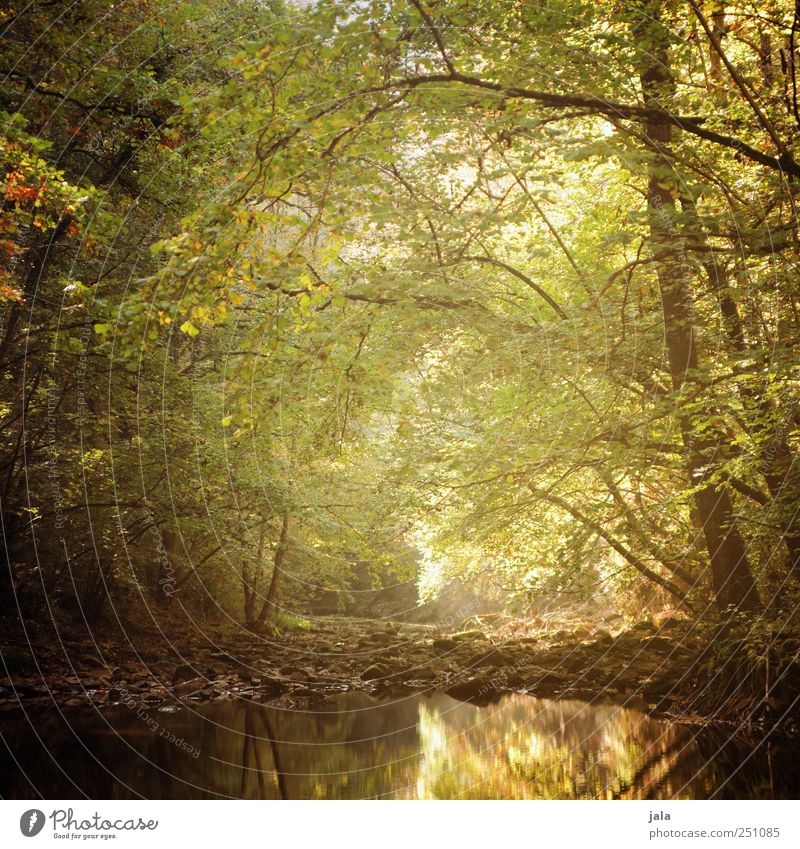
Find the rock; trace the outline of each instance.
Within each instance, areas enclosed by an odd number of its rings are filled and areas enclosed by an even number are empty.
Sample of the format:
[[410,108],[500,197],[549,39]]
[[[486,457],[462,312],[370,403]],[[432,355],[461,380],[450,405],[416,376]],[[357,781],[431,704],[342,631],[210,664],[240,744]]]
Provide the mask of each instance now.
[[569,679],[561,673],[552,670],[538,669],[528,670],[524,671],[525,685],[530,688],[543,687],[551,688],[563,686],[568,683]]
[[183,680],[173,688],[176,694],[186,694],[194,692],[203,688],[206,683],[205,679],[201,677],[197,677],[187,680]]
[[46,695],[48,694],[49,690],[39,686],[32,685],[26,682],[19,681],[14,683],[14,689],[15,695],[33,698]]
[[486,637],[480,630],[474,629],[467,629],[450,635],[450,639],[457,642],[461,642],[475,640],[486,641]]
[[627,630],[620,633],[614,639],[614,644],[619,647],[633,647],[637,646],[643,638],[642,632],[631,631]]
[[361,679],[365,681],[375,680],[387,677],[392,674],[392,669],[385,664],[372,664],[360,674]]
[[101,689],[106,686],[110,683],[108,679],[100,679],[96,680],[84,680],[82,686],[84,690],[92,690]]
[[592,654],[584,651],[575,650],[566,652],[553,663],[550,665],[557,667],[562,671],[574,674],[583,670],[586,666],[592,662],[593,658]]
[[291,682],[306,683],[312,676],[308,671],[300,669],[295,669],[286,675],[286,680]]
[[191,695],[198,700],[205,700],[203,701],[213,700],[217,698],[221,695],[220,691],[213,687],[211,688],[204,688]]
[[474,668],[497,667],[514,664],[514,658],[507,653],[500,650],[495,649],[482,654],[473,656],[467,663],[468,667]]
[[512,669],[500,676],[504,687],[517,689],[527,685],[527,678],[518,671]]
[[191,665],[185,664],[181,664],[174,670],[172,681],[173,685],[180,684],[178,683],[196,678],[198,674],[196,670]]
[[274,696],[282,694],[286,689],[286,685],[277,679],[270,679],[262,682],[258,686],[259,692],[266,696]]
[[7,669],[10,675],[25,673],[35,668],[31,654],[27,649],[12,647],[8,647],[3,649],[3,664]]
[[320,700],[323,700],[327,697],[322,693],[314,689],[300,687],[293,690],[289,693],[290,698],[301,697]]
[[684,617],[671,614],[667,614],[663,615],[657,615],[653,617],[654,624],[661,630],[665,629],[669,630],[681,627],[687,625],[687,619]]
[[436,678],[438,673],[430,666],[423,667],[409,670],[408,676],[410,680],[431,680]]
[[478,704],[489,704],[497,701],[503,696],[503,692],[493,685],[490,679],[479,677],[457,683],[446,690],[447,695],[459,700],[472,702]]
[[123,670],[117,667],[112,670],[110,676],[110,682],[113,684],[119,684],[125,679],[125,675]]
[[653,636],[642,641],[642,646],[647,649],[661,652],[668,651],[674,646],[673,641],[669,638],[662,636]]
[[646,699],[658,699],[669,696],[675,689],[675,684],[673,678],[658,678],[656,679],[649,679],[642,682],[642,692]]

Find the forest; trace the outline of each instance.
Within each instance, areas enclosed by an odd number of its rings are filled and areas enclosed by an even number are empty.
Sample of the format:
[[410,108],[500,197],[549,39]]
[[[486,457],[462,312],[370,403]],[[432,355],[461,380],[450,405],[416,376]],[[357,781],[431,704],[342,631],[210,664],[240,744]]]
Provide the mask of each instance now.
[[538,697],[640,699],[655,709],[733,722],[755,734],[797,732],[800,718],[800,223],[800,3],[713,0],[123,0],[4,0],[0,5],[0,171],[4,183],[0,230],[0,504],[3,540],[0,580],[1,702],[58,698],[100,703],[124,701],[130,690],[166,698],[222,690],[247,668],[247,683],[277,698],[321,698],[314,685],[331,680],[343,689],[441,691],[476,704],[523,691]]

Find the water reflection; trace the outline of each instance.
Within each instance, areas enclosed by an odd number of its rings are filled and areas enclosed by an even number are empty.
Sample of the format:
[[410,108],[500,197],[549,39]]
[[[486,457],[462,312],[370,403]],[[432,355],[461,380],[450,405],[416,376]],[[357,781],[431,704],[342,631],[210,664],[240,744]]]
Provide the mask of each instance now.
[[770,797],[796,798],[800,782],[788,761],[792,753],[772,745],[749,745],[729,740],[717,729],[697,733],[684,726],[659,722],[638,711],[618,707],[510,695],[494,705],[479,708],[438,693],[378,701],[363,693],[347,693],[330,699],[313,710],[231,701],[168,712],[149,706],[107,708],[99,712],[81,709],[60,715],[54,708],[37,714],[17,712],[3,716],[0,761],[0,793],[3,797],[176,798],[236,797],[251,798],[516,798],[520,799]]

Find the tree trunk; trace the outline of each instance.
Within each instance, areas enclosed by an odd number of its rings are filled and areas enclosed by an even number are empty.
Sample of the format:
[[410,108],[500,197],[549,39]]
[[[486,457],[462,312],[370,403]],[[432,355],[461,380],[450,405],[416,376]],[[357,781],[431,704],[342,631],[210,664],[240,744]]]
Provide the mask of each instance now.
[[[680,235],[676,221],[675,188],[678,183],[668,148],[672,137],[672,126],[656,115],[644,125],[651,152],[647,191],[652,252],[669,257],[656,264],[671,382],[678,404],[683,403],[681,398],[702,391],[697,378],[698,354],[686,283],[688,268],[680,243]],[[687,412],[679,411],[679,421],[684,445],[686,470],[694,493],[693,497],[709,556],[713,590],[718,606],[750,610],[759,606],[760,602],[747,558],[744,542],[738,529],[728,487],[712,482],[709,463],[721,449],[721,438],[701,437],[694,432]],[[642,17],[633,30],[639,44],[646,45],[641,51],[640,82],[645,106],[656,111],[668,109],[674,90],[669,61],[668,36],[661,24],[661,0],[649,0],[640,6]]]
[[17,328],[23,309],[30,309],[31,300],[46,275],[55,253],[55,247],[67,232],[71,220],[70,216],[64,216],[50,233],[45,237],[37,233],[32,236],[33,242],[26,251],[20,263],[22,282],[21,288],[26,305],[11,303],[8,307],[8,318],[0,345],[0,364],[4,363],[14,346]]
[[244,609],[245,623],[254,623],[255,609],[259,579],[260,564],[262,563],[266,538],[267,519],[263,518],[260,525],[258,546],[256,560],[256,567],[252,570],[250,559],[244,558],[242,565],[242,584],[244,599]]
[[282,568],[289,545],[289,514],[284,512],[279,539],[275,552],[273,564],[273,570],[269,587],[260,613],[255,623],[258,630],[262,629],[272,617],[276,606],[276,601],[280,587]]
[[[760,469],[774,503],[779,506],[785,504],[790,516],[783,521],[782,538],[788,553],[790,571],[800,570],[800,528],[792,507],[796,503],[797,487],[795,454],[783,432],[779,429],[760,434],[750,429],[758,446],[760,457]],[[709,286],[718,302],[724,328],[730,348],[735,354],[745,357],[749,351],[738,306],[731,292],[727,270],[713,253],[708,253],[702,263]],[[739,394],[744,406],[757,417],[760,411],[768,412],[774,407],[763,391],[747,384],[739,384]],[[688,215],[691,235],[700,246],[708,247],[706,235],[693,198],[681,195],[681,208]],[[764,433],[770,438],[763,440]]]

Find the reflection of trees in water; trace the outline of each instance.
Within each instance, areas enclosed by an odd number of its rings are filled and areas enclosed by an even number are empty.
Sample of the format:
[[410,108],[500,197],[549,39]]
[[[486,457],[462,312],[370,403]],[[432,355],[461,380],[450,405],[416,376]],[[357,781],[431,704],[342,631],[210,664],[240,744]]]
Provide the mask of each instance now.
[[[420,730],[422,758],[416,793],[424,798],[524,798],[533,799],[614,798],[704,798],[722,783],[732,764],[709,764],[687,728],[660,723],[637,712],[610,705],[588,707],[582,702],[539,700],[513,695],[496,707],[485,709],[481,717],[467,716],[461,709],[443,713],[420,704]],[[759,778],[745,770],[737,792],[747,798],[749,783]]]
[[278,753],[288,798],[359,798],[392,795],[396,788],[413,784],[418,760],[417,696],[388,704],[378,704],[364,694],[352,694],[347,700],[348,710],[330,709],[313,714],[288,711],[268,712]]
[[726,730],[705,728],[696,740],[686,726],[665,725],[634,711],[611,706],[510,696],[493,706],[480,708],[439,694],[376,702],[364,693],[349,693],[312,712],[236,701],[203,706],[202,716],[185,709],[173,714],[152,711],[162,727],[202,752],[198,758],[158,734],[127,708],[73,714],[68,725],[53,711],[35,719],[43,744],[37,743],[23,717],[3,721],[8,750],[0,752],[0,796],[70,798],[80,795],[97,798],[202,798],[211,795],[252,798],[360,798],[380,796],[407,798],[703,798],[713,795],[736,798],[797,795],[792,750],[784,746],[758,747],[730,741]]
[[468,718],[456,711],[442,715],[421,705],[420,723],[423,757],[418,784],[418,795],[437,798],[459,797],[476,798],[604,798],[617,795],[629,784],[654,735],[662,731],[659,725],[632,712],[604,706],[588,709],[579,702],[546,702],[525,697],[510,697],[498,707],[486,710],[484,716]]

